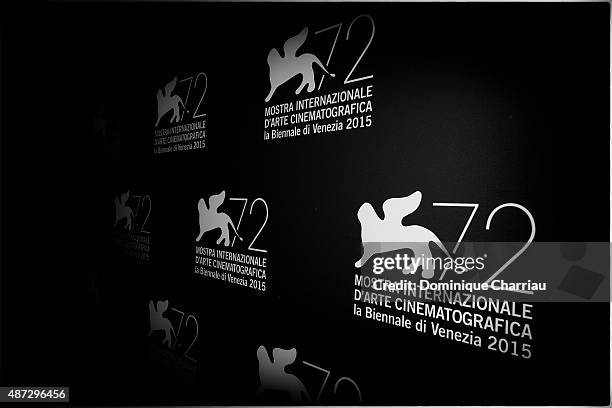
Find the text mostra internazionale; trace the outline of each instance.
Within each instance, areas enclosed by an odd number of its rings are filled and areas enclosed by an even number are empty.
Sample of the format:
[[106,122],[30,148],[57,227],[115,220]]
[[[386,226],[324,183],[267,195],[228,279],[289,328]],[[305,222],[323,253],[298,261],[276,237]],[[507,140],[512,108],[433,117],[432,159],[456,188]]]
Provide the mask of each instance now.
[[370,100],[373,94],[373,85],[335,92],[291,102],[270,106],[265,108],[265,127],[274,127],[307,122],[315,120],[334,118],[350,115],[366,113],[372,111],[372,104]]

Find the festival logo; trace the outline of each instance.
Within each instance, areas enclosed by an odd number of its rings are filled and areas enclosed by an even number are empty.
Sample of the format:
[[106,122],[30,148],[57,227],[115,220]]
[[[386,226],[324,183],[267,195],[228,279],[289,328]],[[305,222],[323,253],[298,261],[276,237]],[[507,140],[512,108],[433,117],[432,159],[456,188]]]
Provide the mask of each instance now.
[[157,357],[161,358],[164,364],[181,373],[190,376],[194,376],[197,370],[198,362],[195,357],[198,351],[199,323],[195,314],[186,312],[175,307],[170,307],[170,302],[167,300],[149,301],[149,330],[147,336],[150,340],[150,349]]
[[226,190],[213,194],[198,199],[197,206],[198,229],[195,238],[195,266],[194,271],[196,275],[214,279],[232,285],[241,286],[259,292],[267,292],[268,251],[265,247],[265,228],[268,221],[269,211],[267,202],[263,198],[259,197],[253,199],[241,197],[230,197],[226,199]]
[[[382,206],[384,217],[380,219],[370,202],[363,203],[356,214],[361,227],[362,255],[353,267],[361,269],[354,276],[353,315],[358,318],[374,321],[378,324],[398,327],[418,334],[438,337],[446,341],[456,342],[521,359],[532,359],[533,333],[531,327],[534,316],[533,305],[525,301],[535,294],[546,295],[547,284],[529,280],[510,282],[509,268],[521,259],[535,238],[535,220],[530,211],[522,205],[509,202],[497,206],[488,214],[484,231],[490,231],[492,223],[501,211],[518,211],[526,216],[529,238],[525,243],[504,242],[468,243],[464,242],[481,204],[460,202],[432,202],[433,207],[443,209],[447,208],[470,209],[470,214],[454,245],[444,242],[430,228],[415,224],[423,197],[419,190],[407,196],[386,199]],[[435,219],[449,219],[440,214]],[[518,268],[511,268],[514,275]]]
[[[265,346],[261,345],[257,350],[257,357],[259,369],[259,386],[255,392],[256,398],[262,401],[269,397],[274,396],[296,403],[311,403],[324,404],[337,402],[341,392],[344,399],[348,398],[356,403],[362,403],[361,391],[355,381],[348,377],[335,377],[330,370],[305,361],[296,361],[298,354],[296,348],[287,349],[279,348],[273,348],[271,357]],[[327,381],[336,379],[333,386]],[[312,389],[309,393],[307,386]],[[322,378],[323,382],[316,382]]]
[[204,72],[200,72],[180,79],[176,76],[169,80],[162,88],[158,89],[156,94],[157,110],[156,120],[154,126],[154,155],[183,151],[202,150],[206,147],[207,131],[206,94],[208,86],[208,77]]
[[339,21],[328,26],[318,27],[313,30],[307,26],[289,33],[282,47],[270,47],[267,54],[268,80],[265,102],[264,125],[264,140],[269,141],[302,136],[310,136],[369,128],[373,126],[373,113],[374,75],[369,69],[368,53],[375,36],[375,22],[371,15],[364,14],[347,21]]
[[150,261],[150,231],[151,197],[147,194],[132,194],[129,190],[117,195],[114,199],[114,211],[113,234],[116,245],[123,254],[138,260],[146,261]]

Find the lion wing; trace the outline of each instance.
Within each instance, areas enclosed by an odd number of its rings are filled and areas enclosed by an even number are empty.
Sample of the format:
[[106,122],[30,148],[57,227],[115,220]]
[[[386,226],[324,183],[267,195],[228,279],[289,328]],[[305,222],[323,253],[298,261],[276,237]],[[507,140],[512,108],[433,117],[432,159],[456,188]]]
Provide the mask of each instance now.
[[121,194],[121,198],[120,201],[122,205],[124,205],[126,204],[128,199],[129,199],[130,193],[129,191],[125,192],[127,193]]
[[261,367],[268,367],[272,364],[272,360],[271,360],[267,350],[266,350],[265,346],[261,345],[258,349],[257,351],[257,355],[260,366]]
[[294,56],[300,47],[305,43],[308,33],[308,29],[306,26],[300,33],[295,36],[288,39],[285,43],[283,49],[284,53],[284,57],[290,56]]
[[419,207],[422,197],[421,191],[417,191],[407,197],[391,198],[386,200],[383,204],[383,209],[385,220],[390,220],[400,224],[404,217],[414,212]]
[[165,95],[166,97],[170,96],[172,92],[175,88],[177,81],[177,77],[174,77],[165,87]]

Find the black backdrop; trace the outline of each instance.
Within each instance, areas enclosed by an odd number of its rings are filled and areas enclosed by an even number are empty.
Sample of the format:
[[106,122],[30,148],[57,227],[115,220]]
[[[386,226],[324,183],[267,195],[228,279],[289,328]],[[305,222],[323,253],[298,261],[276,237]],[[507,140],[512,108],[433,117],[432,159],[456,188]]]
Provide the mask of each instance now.
[[[422,190],[425,203],[419,211],[423,225],[434,225],[442,241],[451,241],[462,224],[452,212],[443,220],[430,204],[434,201],[479,202],[486,209],[474,219],[474,225],[484,225],[488,212],[501,202],[522,202],[537,218],[537,241],[609,241],[609,4],[190,4],[46,3],[2,11],[2,383],[6,385],[70,385],[74,404],[131,404],[186,403],[219,404],[290,403],[279,395],[257,400],[257,346],[295,348],[304,359],[357,381],[367,404],[609,404],[609,303],[537,304],[533,360],[524,361],[352,318],[353,264],[361,253],[356,211],[364,201],[379,209],[384,199]],[[376,20],[376,36],[360,68],[375,75],[373,128],[265,143],[262,139],[264,98],[268,90],[266,53],[305,26],[327,27],[365,13]],[[271,214],[258,243],[269,250],[268,290],[263,294],[193,275],[194,238],[197,234],[197,200],[224,189],[239,197],[265,197]],[[207,72],[208,146],[205,151],[152,155],[156,89],[176,75]],[[200,363],[196,377],[187,378],[160,367],[149,354],[147,301],[166,298],[197,315],[201,327],[195,352]],[[113,197],[130,188],[148,192],[153,200],[151,263],[139,262],[114,254],[110,230]],[[121,136],[120,157],[110,160],[102,142],[92,134],[91,119],[103,104],[110,124]],[[526,234],[522,217],[507,213],[503,231],[471,230],[470,241],[520,241]],[[354,394],[323,395],[322,403],[355,403]],[[100,301],[93,302],[87,287],[94,275]]]

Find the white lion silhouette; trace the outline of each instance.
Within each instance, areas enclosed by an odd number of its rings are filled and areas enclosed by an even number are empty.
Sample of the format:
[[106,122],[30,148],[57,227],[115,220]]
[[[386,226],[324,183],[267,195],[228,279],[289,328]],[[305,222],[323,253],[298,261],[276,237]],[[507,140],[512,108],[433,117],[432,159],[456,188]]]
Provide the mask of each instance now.
[[236,236],[242,241],[230,217],[225,213],[217,211],[220,205],[224,202],[225,196],[225,190],[216,195],[212,195],[209,200],[210,208],[207,207],[206,202],[202,197],[198,202],[199,220],[199,225],[200,231],[195,242],[199,242],[204,233],[218,228],[221,230],[221,234],[216,243],[219,244],[223,241],[223,242],[226,247],[230,245],[229,230],[230,225]]
[[119,221],[125,218],[126,222],[125,228],[130,232],[132,228],[132,222],[134,219],[134,215],[132,210],[127,204],[130,194],[129,189],[127,192],[116,197],[114,202],[115,210],[115,218],[114,227],[116,227]]
[[332,77],[336,76],[329,72],[319,59],[314,54],[306,53],[296,56],[296,52],[305,43],[308,33],[308,29],[306,26],[299,34],[287,40],[284,45],[284,57],[281,57],[277,49],[273,48],[269,53],[267,60],[270,72],[270,80],[271,88],[265,100],[267,102],[270,100],[278,87],[299,74],[302,74],[302,82],[295,92],[297,96],[306,86],[309,93],[313,91],[315,87],[315,80],[313,64],[317,64],[324,72]]
[[179,95],[171,95],[176,86],[177,81],[177,77],[174,77],[164,88],[165,92],[161,89],[158,90],[157,95],[157,105],[158,103],[157,113],[158,117],[155,126],[157,128],[161,119],[167,112],[172,111],[172,116],[170,119],[170,123],[179,122],[181,118],[180,107],[186,110],[185,106]]
[[289,393],[294,402],[301,401],[303,396],[307,400],[311,399],[302,381],[294,375],[286,372],[286,367],[294,362],[298,353],[295,348],[288,350],[277,348],[273,348],[273,361],[271,360],[265,347],[262,344],[257,351],[257,355],[259,363],[259,368],[260,386],[256,395],[261,395],[264,391],[269,390],[285,391]]
[[[361,225],[361,237],[364,249],[363,255],[355,264],[356,269],[362,267],[373,255],[408,248],[414,251],[415,256],[424,255],[431,259],[432,255],[428,243],[433,242],[449,256],[448,252],[437,236],[427,228],[417,225],[402,226],[402,219],[413,212],[419,207],[422,197],[421,191],[417,191],[406,197],[387,199],[383,204],[384,217],[381,221],[370,203],[364,203],[359,209],[357,215]],[[422,276],[428,280],[433,277],[434,272],[427,263],[423,265]]]

